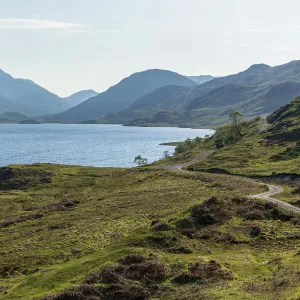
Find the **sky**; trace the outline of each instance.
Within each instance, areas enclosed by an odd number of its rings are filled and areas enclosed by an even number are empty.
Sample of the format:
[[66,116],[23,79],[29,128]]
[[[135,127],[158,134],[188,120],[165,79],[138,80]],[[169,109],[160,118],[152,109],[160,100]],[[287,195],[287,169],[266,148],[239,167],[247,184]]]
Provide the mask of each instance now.
[[62,97],[84,89],[92,89],[101,92],[133,73],[154,68],[171,70],[184,75],[194,75],[209,74],[215,76],[220,76],[237,73],[255,63],[265,63],[272,66],[286,63],[290,61],[300,59],[300,0],[294,0],[128,0],[0,0],[0,68],[14,77],[30,79]]

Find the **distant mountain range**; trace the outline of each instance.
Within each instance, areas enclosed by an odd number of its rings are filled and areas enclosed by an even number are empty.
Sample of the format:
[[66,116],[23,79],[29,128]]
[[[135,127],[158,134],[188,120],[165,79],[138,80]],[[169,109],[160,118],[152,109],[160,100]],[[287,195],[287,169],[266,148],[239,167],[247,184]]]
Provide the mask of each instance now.
[[64,98],[64,100],[70,108],[75,106],[89,99],[98,95],[98,92],[97,92],[93,90],[82,90],[84,91],[80,91],[66,98]]
[[154,69],[156,70],[149,70],[133,74],[110,88],[106,91],[60,114],[51,117],[50,119],[52,119],[64,122],[75,122],[87,120],[97,119],[111,113],[115,113],[126,109],[132,105],[137,99],[150,93],[161,87],[169,85],[190,86],[196,85],[195,82],[182,75],[169,71]]
[[82,91],[64,99],[48,91],[29,80],[15,79],[1,70],[0,75],[0,120],[8,119],[10,115],[1,116],[4,113],[18,113],[30,117],[39,117],[38,121],[69,123],[116,123],[134,126],[169,126],[192,127],[214,127],[226,123],[231,111],[241,111],[246,118],[269,113],[287,103],[292,99],[300,95],[300,61],[293,61],[286,64],[274,67],[263,64],[257,64],[237,74],[216,78],[209,75],[191,76],[184,76],[171,71],[156,69],[135,73],[100,94],[92,90]]
[[99,122],[108,123],[121,123],[126,125],[143,126],[171,126],[194,127],[214,127],[228,122],[228,114],[233,111],[241,111],[247,117],[251,117],[269,113],[287,103],[300,94],[300,61],[293,61],[280,66],[272,67],[262,64],[254,65],[244,71],[237,74],[214,79],[200,85],[180,89],[175,86],[162,88],[138,100],[130,107],[126,110],[99,120]]
[[98,94],[98,93],[92,90],[81,91],[64,99],[52,93],[31,81],[32,80],[14,78],[10,75],[1,70],[0,71],[0,122],[15,122],[30,117],[40,117],[44,115],[59,113],[80,103]]
[[202,84],[206,82],[210,81],[214,79],[214,77],[210,75],[201,75],[197,76],[185,76],[188,78],[192,80],[196,83],[198,84]]

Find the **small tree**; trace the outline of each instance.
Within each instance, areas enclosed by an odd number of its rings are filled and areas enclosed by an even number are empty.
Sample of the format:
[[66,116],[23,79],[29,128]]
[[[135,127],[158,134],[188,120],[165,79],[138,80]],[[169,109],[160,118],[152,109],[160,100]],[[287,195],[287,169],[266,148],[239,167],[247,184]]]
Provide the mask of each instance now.
[[163,159],[167,159],[170,158],[171,155],[169,151],[164,151],[163,155]]
[[194,140],[196,144],[200,144],[202,140],[202,138],[200,137],[196,137]]
[[229,116],[230,122],[231,120],[232,138],[236,141],[237,141],[241,138],[242,134],[241,132],[242,128],[242,122],[243,114],[242,114],[239,112],[232,112]]
[[147,158],[144,158],[140,155],[139,155],[135,157],[134,163],[138,164],[138,166],[144,166],[148,164],[148,162]]

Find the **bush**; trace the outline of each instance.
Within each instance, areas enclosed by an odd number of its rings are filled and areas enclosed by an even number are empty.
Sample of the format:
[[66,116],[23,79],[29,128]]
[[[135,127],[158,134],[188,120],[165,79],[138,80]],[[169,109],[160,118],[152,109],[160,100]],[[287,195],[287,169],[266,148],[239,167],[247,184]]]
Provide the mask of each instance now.
[[167,273],[167,269],[165,265],[161,262],[157,261],[149,261],[139,264],[133,264],[129,266],[125,269],[124,275],[126,278],[143,282],[148,283],[159,282],[166,278]]
[[184,272],[177,275],[173,278],[172,282],[178,284],[186,284],[191,283],[197,281],[204,282],[208,282],[220,280],[230,280],[234,279],[232,273],[221,268],[219,264],[212,260],[208,263],[203,264],[198,262],[190,265],[189,268],[189,272]]
[[175,276],[172,281],[174,283],[182,285],[182,284],[186,284],[195,282],[197,279],[196,277],[191,274],[187,272],[182,272],[184,273],[181,273]]
[[152,228],[154,229],[152,230],[159,231],[167,231],[172,229],[172,226],[168,223],[159,223],[155,224]]
[[99,282],[107,284],[113,283],[117,283],[122,282],[122,277],[125,270],[126,269],[122,266],[118,265],[110,265],[112,266],[107,266],[102,269],[99,274]]
[[144,300],[149,299],[150,295],[149,291],[145,287],[138,285],[118,285],[114,284],[109,286],[104,289],[104,297],[102,297],[106,300]]
[[253,226],[252,227],[250,233],[251,236],[254,237],[260,235],[261,231],[261,228],[259,226],[255,225]]
[[193,264],[189,266],[189,272],[198,279],[202,281],[208,281],[220,279],[230,280],[234,279],[231,273],[225,270],[223,270],[219,264],[212,260],[208,263],[204,264],[198,262]]
[[126,265],[137,264],[141,263],[146,262],[146,258],[144,256],[136,254],[132,254],[128,255],[122,259],[120,261],[121,264]]
[[92,285],[86,285],[87,284],[74,288],[68,289],[60,293],[52,295],[47,296],[42,299],[46,300],[75,300],[98,299],[102,299],[103,294],[100,288],[96,287]]
[[127,256],[120,260],[120,264],[111,265],[105,266],[99,273],[95,272],[88,275],[86,279],[86,283],[96,283],[113,284],[117,284],[124,283],[126,279],[140,281],[145,283],[149,283],[158,282],[162,280],[166,277],[167,273],[167,269],[165,265],[161,262],[156,260],[147,259],[140,255],[132,254]]

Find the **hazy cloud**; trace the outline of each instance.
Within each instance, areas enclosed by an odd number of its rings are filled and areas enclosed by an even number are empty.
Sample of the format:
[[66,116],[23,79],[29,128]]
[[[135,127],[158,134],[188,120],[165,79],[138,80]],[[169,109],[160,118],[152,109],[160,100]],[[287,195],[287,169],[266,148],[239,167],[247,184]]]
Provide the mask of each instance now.
[[273,32],[274,30],[275,29],[267,28],[254,28],[252,29],[243,29],[242,32]]
[[16,19],[12,18],[10,19],[0,19],[0,30],[7,30],[28,29],[75,29],[79,29],[85,27],[85,25],[80,24],[68,23],[60,22],[49,20],[27,19]]
[[278,50],[280,51],[289,50],[289,48],[283,47],[272,46],[264,44],[252,44],[248,43],[250,44],[240,44],[241,47],[250,48],[257,48],[273,50]]

